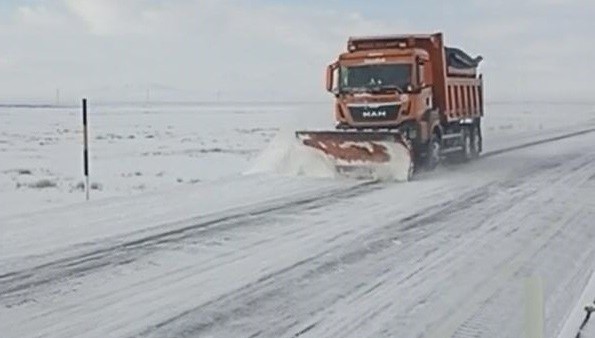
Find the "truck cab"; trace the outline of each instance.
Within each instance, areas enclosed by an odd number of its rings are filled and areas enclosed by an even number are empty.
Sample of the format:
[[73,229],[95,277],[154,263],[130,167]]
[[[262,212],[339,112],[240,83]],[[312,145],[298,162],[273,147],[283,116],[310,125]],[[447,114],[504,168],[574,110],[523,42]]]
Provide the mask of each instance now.
[[[467,136],[475,135],[475,152],[479,152],[481,147],[479,120],[483,114],[482,81],[476,70],[481,58],[473,59],[459,49],[444,47],[442,33],[430,35],[404,35],[349,38],[347,52],[340,54],[337,61],[327,67],[326,88],[336,97],[335,106],[336,128],[342,130],[365,130],[386,129],[401,132],[411,142],[418,157],[427,157],[429,148],[438,146],[440,155],[446,152],[464,149],[466,141],[461,124],[471,124]],[[454,140],[453,134],[460,136],[462,140]]]

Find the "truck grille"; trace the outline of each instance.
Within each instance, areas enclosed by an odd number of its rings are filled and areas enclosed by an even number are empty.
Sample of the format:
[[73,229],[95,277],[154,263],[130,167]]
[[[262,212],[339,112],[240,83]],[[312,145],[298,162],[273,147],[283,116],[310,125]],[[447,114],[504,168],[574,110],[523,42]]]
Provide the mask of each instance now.
[[349,110],[352,118],[355,122],[379,122],[392,121],[397,119],[400,108],[400,106],[396,104],[389,104],[391,105],[371,106],[364,106],[366,105],[358,106],[349,106]]

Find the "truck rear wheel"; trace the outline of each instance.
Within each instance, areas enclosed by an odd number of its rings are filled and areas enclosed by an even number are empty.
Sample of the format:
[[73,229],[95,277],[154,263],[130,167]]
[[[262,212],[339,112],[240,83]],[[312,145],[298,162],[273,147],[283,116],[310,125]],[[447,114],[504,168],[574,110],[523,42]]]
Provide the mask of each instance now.
[[481,152],[482,148],[482,140],[480,127],[481,126],[477,125],[473,127],[471,136],[472,140],[471,144],[472,144],[471,150],[472,154],[472,158],[476,159],[477,158],[478,158]]
[[471,160],[473,158],[472,151],[473,153],[472,146],[472,128],[464,128],[462,131],[462,141],[461,160],[464,162]]
[[450,163],[464,163],[470,161],[473,157],[472,131],[471,127],[464,126],[460,129],[456,142],[455,146],[457,147],[457,150],[450,153],[447,157]]

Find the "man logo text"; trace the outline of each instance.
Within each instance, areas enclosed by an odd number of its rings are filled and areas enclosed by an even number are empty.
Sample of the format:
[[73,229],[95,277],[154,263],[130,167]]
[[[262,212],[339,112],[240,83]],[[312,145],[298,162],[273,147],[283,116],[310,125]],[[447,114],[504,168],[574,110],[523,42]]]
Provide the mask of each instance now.
[[363,117],[366,118],[383,117],[387,117],[387,112],[385,111],[364,111],[362,114]]

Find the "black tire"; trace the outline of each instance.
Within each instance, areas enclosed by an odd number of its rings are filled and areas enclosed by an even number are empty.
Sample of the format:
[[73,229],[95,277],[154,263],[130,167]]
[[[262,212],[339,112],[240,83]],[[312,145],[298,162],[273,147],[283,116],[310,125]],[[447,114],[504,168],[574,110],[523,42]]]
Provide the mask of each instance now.
[[462,127],[461,131],[460,129],[461,136],[459,140],[461,149],[458,151],[451,153],[447,158],[449,163],[456,164],[464,163],[470,161],[472,157],[472,150],[471,131],[471,127]]
[[467,162],[473,158],[472,151],[472,128],[464,128],[462,131],[463,137],[462,144],[463,148],[461,151],[461,159],[463,162]]
[[482,150],[482,140],[480,127],[481,126],[477,125],[473,127],[471,136],[472,138],[472,142],[471,154],[473,159],[477,159],[479,156]]
[[407,180],[408,181],[414,180],[413,179],[415,172],[416,168],[415,167],[415,160],[414,162],[412,158],[408,171]]
[[424,167],[428,170],[434,170],[439,164],[441,160],[441,154],[440,156],[442,146],[440,138],[435,134],[433,134],[429,142],[428,142]]

